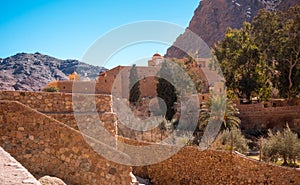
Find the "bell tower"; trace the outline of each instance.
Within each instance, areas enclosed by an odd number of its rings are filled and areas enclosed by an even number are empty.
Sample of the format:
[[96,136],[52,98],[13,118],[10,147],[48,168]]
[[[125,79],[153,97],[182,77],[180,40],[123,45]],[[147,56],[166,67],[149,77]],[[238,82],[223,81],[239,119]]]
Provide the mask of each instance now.
[[159,53],[155,53],[152,57],[152,58],[153,59],[148,61],[148,66],[156,66],[160,65],[163,61],[163,55],[162,57]]

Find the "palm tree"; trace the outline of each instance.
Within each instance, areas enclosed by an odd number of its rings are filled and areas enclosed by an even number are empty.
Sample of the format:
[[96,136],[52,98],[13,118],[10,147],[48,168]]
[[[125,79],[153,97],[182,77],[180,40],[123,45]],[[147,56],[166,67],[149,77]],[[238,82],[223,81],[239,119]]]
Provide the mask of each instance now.
[[[221,131],[223,131],[227,129],[230,130],[234,128],[239,128],[241,121],[237,116],[239,112],[235,104],[231,101],[227,99],[226,95],[214,95],[210,100],[203,104],[200,113],[199,123],[198,126],[200,130],[205,130],[205,129],[210,121],[210,123],[214,123],[216,124],[221,122]],[[233,143],[230,144],[233,146]]]
[[199,127],[200,129],[204,129],[208,124],[210,119],[218,121],[222,121],[222,130],[226,129],[230,129],[234,127],[238,128],[241,122],[241,121],[237,116],[239,113],[239,111],[235,104],[230,100],[228,100],[226,96],[222,95],[214,95],[209,101],[205,102],[202,106],[200,113],[200,117],[199,122],[200,120]]

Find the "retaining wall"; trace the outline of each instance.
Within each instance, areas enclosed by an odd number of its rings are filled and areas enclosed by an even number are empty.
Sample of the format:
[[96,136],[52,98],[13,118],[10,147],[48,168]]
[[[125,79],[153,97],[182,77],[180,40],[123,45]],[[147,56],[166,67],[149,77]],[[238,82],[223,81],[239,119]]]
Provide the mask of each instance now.
[[293,185],[300,184],[300,171],[294,169],[277,166],[249,159],[235,154],[231,154],[228,152],[207,150],[205,151],[199,151],[198,148],[192,147],[183,147],[178,153],[166,160],[156,164],[147,166],[133,168],[134,174],[144,177],[152,179],[152,182],[157,185],[175,185],[173,184],[188,185],[200,184],[203,185],[221,184],[240,185],[245,184],[252,185],[262,185],[266,184],[271,185]]
[[129,174],[131,171],[131,167],[114,163],[103,157],[97,153],[87,144],[87,140],[96,148],[100,150],[106,151],[108,155],[115,156],[117,154],[128,159],[130,157],[121,153],[106,145],[67,126],[18,102],[1,100],[0,103],[0,145],[13,156],[33,174],[37,177],[48,175],[56,176],[73,185],[92,185],[99,184],[103,185],[118,184],[128,185],[131,181]]
[[264,107],[264,104],[260,103],[259,104],[239,105],[237,106],[240,112],[239,118],[242,120],[241,127],[244,130],[252,130],[250,129],[259,130],[276,129],[280,130],[286,127],[287,123],[291,129],[296,132],[300,134],[300,106],[293,106],[271,107]]

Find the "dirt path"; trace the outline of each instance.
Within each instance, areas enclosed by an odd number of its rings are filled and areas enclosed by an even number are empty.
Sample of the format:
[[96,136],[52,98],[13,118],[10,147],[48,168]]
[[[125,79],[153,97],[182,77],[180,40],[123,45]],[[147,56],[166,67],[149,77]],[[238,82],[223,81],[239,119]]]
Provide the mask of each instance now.
[[5,151],[0,147],[0,185],[41,185],[25,168],[8,153]]

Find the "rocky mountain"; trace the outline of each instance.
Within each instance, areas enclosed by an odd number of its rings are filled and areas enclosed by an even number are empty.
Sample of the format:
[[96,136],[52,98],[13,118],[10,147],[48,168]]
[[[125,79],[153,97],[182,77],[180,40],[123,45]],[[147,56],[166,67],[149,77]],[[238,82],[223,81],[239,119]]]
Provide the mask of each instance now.
[[74,70],[84,78],[96,79],[98,74],[106,69],[102,67],[95,66],[84,63],[77,60],[61,60],[50,56],[44,55],[40,53],[29,54],[25,53],[20,53],[13,56],[4,59],[0,59],[0,90],[16,90],[33,91],[37,91],[44,87],[48,82],[57,80],[64,80],[68,79],[68,75],[74,72]]
[[[259,9],[265,8],[271,11],[281,10],[286,11],[290,7],[295,5],[300,4],[300,0],[202,0],[197,8],[194,12],[194,15],[191,20],[188,27],[185,32],[179,36],[171,47],[167,50],[166,57],[182,58],[190,54],[197,54],[198,52],[198,57],[209,57],[209,52],[206,46],[211,47],[218,41],[223,39],[225,32],[227,27],[236,28],[241,28],[244,21],[251,21],[255,15],[257,15]],[[205,42],[201,43],[197,42],[193,34],[195,34],[201,38]],[[185,52],[182,51],[182,47],[183,49]]]

